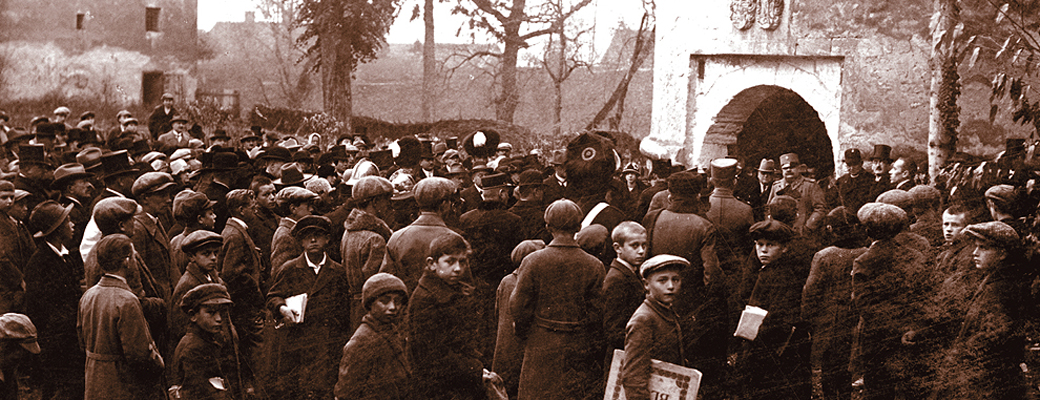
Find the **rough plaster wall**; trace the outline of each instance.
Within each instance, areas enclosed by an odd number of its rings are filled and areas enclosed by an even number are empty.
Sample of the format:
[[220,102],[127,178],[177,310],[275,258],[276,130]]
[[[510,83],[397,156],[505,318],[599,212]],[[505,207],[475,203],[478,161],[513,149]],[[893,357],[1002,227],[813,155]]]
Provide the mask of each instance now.
[[84,53],[70,55],[53,43],[10,42],[0,45],[7,63],[3,72],[5,85],[1,91],[7,100],[26,100],[39,98],[55,93],[71,98],[87,98],[127,106],[141,101],[141,72],[151,61],[149,57],[139,53],[111,47],[99,47]]

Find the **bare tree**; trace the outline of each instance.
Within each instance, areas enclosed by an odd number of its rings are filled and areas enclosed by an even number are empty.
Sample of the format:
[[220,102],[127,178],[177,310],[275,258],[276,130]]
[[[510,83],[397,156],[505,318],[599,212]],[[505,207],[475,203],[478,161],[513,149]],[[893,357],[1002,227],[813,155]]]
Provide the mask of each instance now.
[[[557,30],[550,35],[550,40],[546,47],[542,58],[539,62],[552,80],[555,94],[554,111],[554,135],[558,138],[562,131],[562,114],[563,84],[571,75],[574,70],[581,67],[590,68],[592,64],[580,57],[580,37],[589,32],[590,28],[577,26],[564,20],[553,24]],[[566,10],[563,0],[552,0],[545,4],[545,13],[558,19],[564,17]]]
[[[635,37],[634,47],[628,70],[604,105],[584,129],[593,130],[606,120],[610,130],[616,130],[620,125],[624,109],[624,105],[630,83],[642,65],[654,43],[653,13],[646,11],[641,19],[640,25]],[[611,111],[614,111],[614,115],[610,116]],[[652,6],[654,3],[646,3]]]
[[[263,62],[275,68],[275,74],[279,95],[284,99],[286,108],[300,109],[315,85],[312,78],[313,60],[305,57],[304,51],[295,45],[296,40],[303,32],[297,27],[298,15],[302,0],[260,0],[258,4],[258,9],[264,18],[271,40],[261,40],[265,35],[257,35],[252,38],[260,42],[260,48],[264,49]],[[266,88],[262,81],[265,77],[256,77],[264,97],[269,102]]]

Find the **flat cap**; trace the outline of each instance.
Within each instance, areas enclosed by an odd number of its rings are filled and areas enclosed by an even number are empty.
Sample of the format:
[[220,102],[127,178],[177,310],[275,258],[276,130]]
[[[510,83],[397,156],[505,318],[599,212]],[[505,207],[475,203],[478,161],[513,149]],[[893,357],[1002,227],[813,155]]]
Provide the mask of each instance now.
[[1011,226],[1005,223],[997,221],[991,221],[982,223],[969,225],[963,231],[963,233],[975,239],[991,243],[1001,248],[1008,249],[1012,249],[1020,247],[1021,243],[1021,238]]
[[690,265],[689,261],[682,257],[666,254],[661,254],[652,257],[644,261],[639,268],[640,275],[644,280],[651,274],[667,266],[677,266],[682,270]]
[[295,202],[308,200],[312,200],[318,198],[318,195],[306,189],[294,186],[290,186],[282,189],[276,194],[275,200],[277,204],[284,204],[290,202]]
[[511,252],[511,260],[515,266],[519,266],[523,259],[528,255],[534,252],[545,248],[547,246],[542,239],[534,239],[532,240],[525,240],[518,244]]
[[402,294],[404,299],[407,301],[407,288],[401,279],[389,273],[376,273],[365,281],[362,288],[362,295],[363,305],[366,309],[369,308],[372,302],[381,296],[387,293],[397,292]]
[[1008,205],[1015,204],[1018,198],[1016,190],[1013,186],[1005,184],[1002,184],[993,186],[986,190],[984,197],[987,199],[1002,205]]
[[37,341],[37,332],[36,328],[27,315],[16,313],[6,313],[0,316],[0,340],[7,341],[17,342],[28,351],[33,354],[39,354],[41,350]]
[[93,251],[97,251],[97,260],[100,265],[106,265],[128,257],[133,253],[133,247],[131,239],[127,236],[123,234],[111,234],[103,237],[98,243]]
[[753,240],[757,240],[761,239],[782,242],[789,242],[794,236],[794,232],[792,228],[786,224],[770,218],[763,221],[758,222],[752,225],[749,230],[750,235]]
[[326,234],[330,234],[332,231],[332,224],[330,219],[323,216],[313,215],[309,215],[300,219],[296,224],[291,233],[295,237],[300,238],[305,233],[309,231],[318,230]]
[[219,246],[223,244],[222,236],[214,232],[203,229],[199,229],[189,234],[184,240],[181,247],[182,251],[187,254],[191,254],[208,245],[215,245]]
[[892,227],[905,225],[908,221],[906,212],[901,207],[885,203],[873,202],[863,205],[857,212],[857,217],[863,225],[867,225]]
[[893,189],[882,193],[877,197],[876,202],[888,204],[896,206],[906,211],[911,211],[914,203],[914,197],[906,191],[899,189]]
[[668,189],[673,196],[677,196],[689,198],[696,198],[704,188],[705,183],[705,179],[692,172],[686,171],[671,174],[667,179]]
[[14,191],[15,187],[13,183],[9,181],[5,180],[0,180],[0,191]]
[[916,204],[921,205],[939,201],[941,196],[940,191],[931,185],[917,185],[907,191],[913,198]]
[[603,251],[605,242],[609,237],[609,231],[603,225],[597,224],[591,224],[578,231],[575,235],[575,239],[583,250],[587,253],[598,256]]
[[71,114],[71,110],[67,107],[63,106],[60,106],[53,111],[53,114]]
[[178,220],[187,222],[191,222],[206,210],[211,208],[218,202],[209,200],[207,196],[203,193],[185,189],[175,195],[173,200],[172,207],[173,217]]
[[180,301],[179,306],[186,313],[203,305],[218,305],[233,304],[229,294],[224,286],[218,283],[206,283],[193,288],[186,293]]
[[385,178],[377,176],[366,176],[357,181],[352,187],[351,192],[353,200],[359,201],[371,198],[387,195],[392,195],[394,190],[393,186],[389,180]]
[[561,199],[555,201],[548,206],[544,215],[544,219],[547,225],[554,228],[568,230],[578,232],[583,216],[582,210],[573,201],[566,199]]
[[95,207],[93,212],[93,216],[96,222],[100,225],[104,222],[112,221],[117,223],[130,218],[137,212],[139,205],[134,200],[120,197],[111,197],[100,200]]
[[415,200],[419,207],[430,207],[441,203],[455,193],[458,188],[455,182],[449,179],[440,177],[433,177],[420,180],[415,186],[413,190]]
[[162,172],[149,172],[142,175],[136,179],[132,187],[132,193],[135,197],[139,197],[143,195],[160,191],[167,189],[176,185],[176,184],[173,178],[170,174]]

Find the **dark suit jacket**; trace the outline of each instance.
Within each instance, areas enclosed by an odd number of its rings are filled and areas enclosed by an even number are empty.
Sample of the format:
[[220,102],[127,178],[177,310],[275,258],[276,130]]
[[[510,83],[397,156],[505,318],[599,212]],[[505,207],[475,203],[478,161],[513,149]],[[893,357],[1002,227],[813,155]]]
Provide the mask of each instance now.
[[173,116],[177,114],[177,110],[172,106],[169,113],[165,112],[163,105],[159,104],[153,111],[148,120],[148,128],[151,136],[154,140],[160,135],[173,129],[171,121]]
[[170,241],[164,228],[159,225],[158,220],[146,213],[141,212],[133,216],[134,230],[131,238],[135,249],[141,256],[155,281],[160,296],[168,302],[175,286],[181,275],[173,265],[170,252]]
[[46,242],[42,242],[30,259],[25,271],[26,293],[26,313],[34,323],[39,334],[38,341],[42,350],[40,356],[40,373],[33,375],[45,381],[63,379],[71,373],[81,379],[84,365],[84,354],[77,344],[76,316],[81,293],[79,278],[83,272],[81,259],[72,253],[61,257]]
[[222,233],[223,243],[218,258],[217,268],[222,278],[227,284],[227,288],[233,302],[233,315],[237,315],[236,322],[240,319],[251,320],[258,312],[262,310],[265,302],[263,291],[264,283],[261,279],[262,266],[258,249],[244,226],[233,220],[229,220]]

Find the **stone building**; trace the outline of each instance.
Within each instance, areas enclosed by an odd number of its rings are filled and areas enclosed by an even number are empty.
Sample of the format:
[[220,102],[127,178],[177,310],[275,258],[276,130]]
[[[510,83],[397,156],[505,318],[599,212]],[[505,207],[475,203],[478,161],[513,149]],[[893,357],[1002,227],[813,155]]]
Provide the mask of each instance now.
[[[653,109],[650,133],[641,143],[641,151],[649,156],[668,157],[687,166],[706,166],[712,158],[730,155],[755,165],[764,157],[777,158],[782,152],[797,151],[806,163],[825,171],[839,167],[843,149],[855,146],[868,155],[875,144],[890,144],[900,153],[923,155],[927,147],[931,48],[929,24],[933,2],[922,0],[706,0],[693,3],[685,0],[658,0],[653,89]],[[989,71],[970,71],[962,65],[961,127],[972,127],[970,134],[1027,137],[1026,131],[1002,112],[990,123],[988,96]],[[997,142],[977,148],[976,152],[994,154],[1004,142],[999,136]],[[962,134],[961,146],[985,144]]]
[[195,90],[194,67],[197,56],[197,0],[0,0],[0,92],[7,102],[32,101],[43,99],[86,99],[119,107],[149,107],[159,103],[162,93],[170,92],[182,100],[193,100]]

